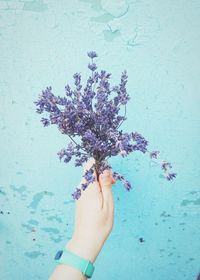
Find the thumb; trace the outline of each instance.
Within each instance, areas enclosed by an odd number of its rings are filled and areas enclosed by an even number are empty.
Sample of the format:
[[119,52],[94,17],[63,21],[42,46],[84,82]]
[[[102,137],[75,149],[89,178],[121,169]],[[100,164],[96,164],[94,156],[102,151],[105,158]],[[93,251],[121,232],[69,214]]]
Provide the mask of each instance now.
[[102,190],[103,200],[103,207],[107,207],[106,208],[112,205],[113,203],[112,185],[113,183],[114,185],[115,181],[112,175],[112,173],[111,169],[105,169],[102,174],[100,174],[99,178],[99,182]]

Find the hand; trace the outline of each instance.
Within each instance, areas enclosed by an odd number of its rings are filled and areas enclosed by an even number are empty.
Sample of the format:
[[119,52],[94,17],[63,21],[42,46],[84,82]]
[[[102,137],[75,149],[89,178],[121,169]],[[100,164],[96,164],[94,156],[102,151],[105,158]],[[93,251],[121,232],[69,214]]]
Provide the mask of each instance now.
[[[99,180],[97,180],[97,176],[94,171],[95,182],[91,184],[87,187],[85,191],[82,191],[81,197],[76,201],[75,226],[74,233],[72,239],[67,243],[66,248],[78,255],[93,262],[94,262],[100,251],[105,241],[109,235],[112,229],[114,220],[114,204],[112,190],[112,185],[115,181],[112,175],[112,171],[107,169],[99,176]],[[84,172],[90,168],[94,162],[93,158],[87,162],[84,166]],[[80,184],[85,183],[85,179],[83,178]]]

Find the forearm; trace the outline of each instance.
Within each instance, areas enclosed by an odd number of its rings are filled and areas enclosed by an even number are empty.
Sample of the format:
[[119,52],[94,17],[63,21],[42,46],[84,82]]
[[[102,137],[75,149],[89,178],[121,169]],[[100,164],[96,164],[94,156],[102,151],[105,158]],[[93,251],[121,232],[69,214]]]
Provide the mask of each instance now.
[[70,266],[63,264],[59,264],[55,269],[49,279],[50,280],[86,280],[87,278],[78,270]]
[[[75,268],[71,266],[64,264],[58,264],[49,279],[50,280],[85,280],[87,279],[83,274],[82,272]],[[65,248],[69,250],[75,254],[79,253],[79,257],[80,255],[80,251],[82,247],[83,246],[77,245],[81,247],[78,247],[78,249],[76,244],[75,246],[75,242],[73,238],[65,245]],[[78,244],[80,243],[79,241]]]
[[[90,239],[90,242],[76,236],[74,236],[65,246],[65,248],[77,255],[92,262],[94,262],[101,249],[102,245],[100,243],[98,246],[98,242],[92,242]],[[50,280],[84,280],[88,279],[83,275],[83,273],[77,269],[67,265],[63,264],[58,264],[49,279]]]

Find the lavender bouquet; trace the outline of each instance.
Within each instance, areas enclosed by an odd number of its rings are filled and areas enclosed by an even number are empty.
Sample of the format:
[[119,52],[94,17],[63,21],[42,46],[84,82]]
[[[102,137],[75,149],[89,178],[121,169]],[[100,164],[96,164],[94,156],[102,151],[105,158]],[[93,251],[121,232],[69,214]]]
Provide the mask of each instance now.
[[[87,66],[91,72],[84,88],[81,82],[81,74],[76,72],[73,76],[75,85],[73,89],[67,84],[65,87],[65,97],[55,96],[52,92],[52,87],[47,87],[42,92],[37,101],[34,101],[37,107],[36,112],[40,114],[46,112],[47,116],[41,118],[41,121],[45,127],[55,123],[61,133],[68,135],[71,141],[68,145],[57,153],[60,159],[67,163],[74,157],[75,159],[75,166],[81,166],[92,156],[95,160],[95,164],[83,175],[87,181],[81,185],[80,188],[76,188],[72,195],[74,199],[79,199],[81,192],[85,190],[95,179],[93,173],[95,169],[97,177],[106,169],[111,167],[106,160],[110,157],[120,155],[124,157],[135,151],[139,151],[149,154],[150,158],[158,160],[160,151],[151,151],[147,150],[148,142],[142,135],[137,132],[130,132],[132,133],[123,132],[120,128],[123,122],[127,119],[126,114],[126,105],[130,98],[126,90],[126,85],[128,77],[126,70],[122,71],[120,84],[112,87],[109,81],[111,77],[111,73],[106,72],[105,70],[97,71],[97,66],[94,60],[98,55],[94,50],[87,53],[91,61]],[[170,163],[162,159],[159,163],[167,180],[172,180],[177,174],[169,171],[172,167]],[[126,180],[123,175],[113,171],[113,178],[122,182],[126,190],[130,191],[132,187],[129,181]],[[124,106],[123,114],[121,114],[121,110]]]

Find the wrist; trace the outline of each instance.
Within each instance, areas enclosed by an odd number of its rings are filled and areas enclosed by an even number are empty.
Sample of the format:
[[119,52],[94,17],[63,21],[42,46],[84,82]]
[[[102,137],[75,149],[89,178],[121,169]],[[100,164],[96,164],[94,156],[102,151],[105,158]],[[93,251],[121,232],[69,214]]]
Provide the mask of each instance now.
[[87,239],[80,238],[76,236],[73,236],[71,240],[69,240],[65,247],[67,249],[73,253],[79,256],[92,262],[93,263],[96,259],[102,247],[102,245],[95,241],[90,239],[91,240]]

